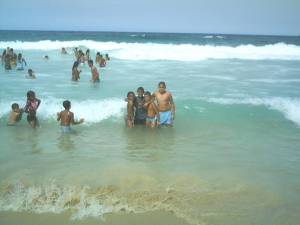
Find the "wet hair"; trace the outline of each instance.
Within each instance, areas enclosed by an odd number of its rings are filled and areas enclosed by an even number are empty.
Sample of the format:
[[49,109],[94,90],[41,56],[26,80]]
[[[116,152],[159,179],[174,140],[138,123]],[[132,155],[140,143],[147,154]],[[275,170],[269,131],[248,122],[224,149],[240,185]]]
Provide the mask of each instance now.
[[75,61],[72,68],[73,69],[76,67],[78,67],[79,63],[78,61]]
[[144,94],[144,96],[151,96],[151,93],[148,91],[147,90]]
[[22,56],[22,54],[20,52],[18,55],[18,58],[21,58]]
[[93,66],[93,60],[89,59],[91,60],[88,60],[88,64],[92,64]]
[[63,107],[66,109],[70,109],[71,107],[71,102],[69,100],[65,100],[63,103]]
[[34,71],[32,69],[28,69],[28,73],[32,73]]
[[16,109],[20,108],[18,107],[20,106],[16,103],[13,103],[11,106],[13,110]]
[[34,97],[35,97],[35,92],[31,90],[27,92],[27,98]]
[[97,52],[96,55],[100,55],[100,52]]
[[127,93],[127,97],[128,99],[129,95],[131,95],[135,96],[134,92],[130,91]]
[[136,92],[141,91],[144,93],[144,88],[143,87],[139,87],[137,90],[138,91]]
[[164,81],[160,81],[162,82],[159,82],[158,86],[163,85],[166,89],[166,83]]

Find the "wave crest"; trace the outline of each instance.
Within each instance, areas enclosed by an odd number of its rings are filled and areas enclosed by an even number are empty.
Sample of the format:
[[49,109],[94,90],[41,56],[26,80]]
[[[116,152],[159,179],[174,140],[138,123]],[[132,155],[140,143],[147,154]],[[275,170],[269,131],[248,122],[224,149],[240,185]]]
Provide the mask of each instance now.
[[15,41],[5,42],[0,42],[0,48],[5,48],[8,46],[18,50],[57,50],[63,47],[68,48],[72,48],[80,46],[88,48],[97,51],[105,51],[110,53],[115,58],[126,60],[164,60],[187,61],[196,61],[210,59],[232,59],[255,60],[300,60],[300,46],[282,43],[273,44],[261,46],[249,45],[241,45],[236,47],[226,46],[201,45],[185,44],[169,44],[149,43],[101,42],[89,40],[73,41],[58,41],[42,40],[44,41],[30,42]]

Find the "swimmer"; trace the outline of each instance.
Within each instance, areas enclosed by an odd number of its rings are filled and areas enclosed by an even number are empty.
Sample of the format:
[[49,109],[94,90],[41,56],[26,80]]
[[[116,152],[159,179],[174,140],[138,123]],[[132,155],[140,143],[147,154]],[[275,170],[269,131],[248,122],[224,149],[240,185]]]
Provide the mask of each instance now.
[[63,103],[63,107],[66,109],[58,113],[57,114],[57,121],[61,121],[60,122],[62,133],[67,133],[71,132],[71,124],[74,125],[80,124],[84,122],[84,120],[82,117],[79,121],[75,121],[74,118],[74,113],[70,111],[71,106],[71,102],[67,100],[66,99]]
[[27,119],[28,123],[30,124],[32,128],[36,128],[36,127],[38,124],[38,119],[36,115],[37,111],[38,108],[41,102],[41,100],[37,99],[34,92],[30,90],[30,91],[27,92],[27,100],[25,108],[24,106],[24,110],[27,114],[28,112]]
[[96,68],[93,64],[93,60],[89,60],[88,63],[89,67],[91,68],[91,72],[92,76],[91,82],[96,83],[96,82],[100,82],[99,75],[99,73]]
[[166,91],[166,86],[165,82],[162,81],[158,83],[159,90],[157,91],[152,95],[157,102],[160,116],[160,125],[165,125],[169,127],[171,127],[175,118],[175,104],[173,100],[172,94],[170,92]]
[[13,126],[14,125],[21,120],[23,112],[23,109],[20,109],[18,104],[17,103],[13,103],[11,107],[12,109],[12,111],[10,112],[8,124],[9,126]]

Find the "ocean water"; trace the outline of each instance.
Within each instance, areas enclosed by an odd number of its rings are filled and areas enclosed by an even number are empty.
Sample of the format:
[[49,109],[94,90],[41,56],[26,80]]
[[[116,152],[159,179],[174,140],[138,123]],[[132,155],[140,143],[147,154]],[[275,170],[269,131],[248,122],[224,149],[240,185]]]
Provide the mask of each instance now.
[[[0,211],[42,213],[47,212],[54,213],[71,212],[71,220],[84,220],[90,217],[104,217],[108,213],[139,213],[160,210],[168,211],[192,224],[221,225],[235,224],[268,225],[297,225],[300,220],[300,163],[300,37],[248,36],[209,34],[104,33],[98,32],[56,32],[0,31],[0,48],[1,52],[8,46],[22,53],[28,64],[35,72],[37,80],[25,79],[26,71],[7,71],[0,67]],[[125,128],[124,119],[126,103],[124,99],[128,91],[135,91],[139,85],[152,92],[156,90],[158,82],[163,80],[172,94],[176,105],[176,119],[173,128],[147,129],[143,127]],[[90,48],[93,60],[97,51],[112,56],[106,68],[99,68],[101,83],[94,85],[89,82],[91,75],[87,65],[81,65],[81,80],[76,83],[71,81],[71,70],[74,60],[73,47]],[[15,127],[6,126],[11,104],[15,102],[24,107],[28,90],[33,90],[42,102],[38,111],[40,127],[34,130],[27,124],[26,117]],[[73,127],[74,133],[62,136],[55,114],[61,110],[64,99],[69,99],[76,118],[86,118],[84,124]],[[69,54],[61,55],[60,50],[64,46]],[[50,59],[44,60],[43,55],[48,55]]]

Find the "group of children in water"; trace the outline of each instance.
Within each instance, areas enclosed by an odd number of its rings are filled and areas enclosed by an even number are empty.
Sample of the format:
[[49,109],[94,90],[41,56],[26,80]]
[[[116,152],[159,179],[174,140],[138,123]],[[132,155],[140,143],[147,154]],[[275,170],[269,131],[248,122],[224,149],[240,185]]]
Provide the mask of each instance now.
[[173,121],[175,118],[175,104],[172,96],[170,92],[166,91],[166,86],[165,82],[161,81],[158,85],[158,90],[152,94],[148,91],[145,92],[143,87],[139,87],[137,90],[137,97],[133,91],[128,92],[126,100],[127,102],[127,115],[125,119],[126,125],[128,128],[132,128],[138,124],[147,126],[152,128],[165,125],[169,127],[173,125]]
[[[9,118],[8,125],[12,126],[19,122],[22,118],[23,113],[27,113],[27,120],[30,125],[32,128],[36,128],[39,125],[38,120],[37,115],[36,117],[38,107],[40,106],[41,100],[37,98],[34,91],[31,90],[27,92],[27,100],[26,104],[24,108],[20,108],[18,104],[17,103],[13,103],[11,107],[12,109],[9,115]],[[80,124],[84,122],[84,119],[80,119],[79,121],[75,121],[73,112],[70,111],[71,106],[71,102],[67,100],[66,99],[63,103],[63,108],[64,106],[65,110],[58,113],[57,114],[57,121],[60,121],[61,129],[62,127],[62,132],[66,133],[71,131],[70,125]]]
[[[78,69],[78,66],[82,63],[83,63],[87,62],[89,67],[90,67],[92,75],[92,79],[90,80],[94,83],[100,81],[99,73],[97,69],[94,65],[93,61],[90,57],[90,51],[91,50],[87,49],[85,55],[82,50],[77,48],[74,49],[74,53],[76,60],[73,65],[72,70],[72,81],[77,81],[81,78],[80,77],[81,70]],[[24,70],[27,65],[26,61],[23,57],[21,53],[17,55],[12,48],[8,47],[7,48],[7,49],[3,51],[1,58],[2,66],[3,64],[6,71],[11,70],[16,68],[18,70]],[[106,65],[106,61],[110,60],[109,54],[105,54],[105,57],[98,52],[96,54],[95,63],[99,65],[99,67],[105,67]],[[33,70],[29,68],[28,71],[26,78],[33,79],[37,79]],[[61,48],[61,54],[68,54],[65,48]],[[48,60],[50,56],[46,55],[44,59]]]
[[[158,84],[158,90],[152,94],[147,91],[145,92],[143,87],[139,87],[137,90],[137,97],[133,91],[128,92],[126,100],[127,104],[127,114],[125,119],[125,123],[128,128],[132,128],[136,125],[144,125],[152,128],[164,125],[167,126],[172,126],[175,115],[175,105],[171,93],[166,90],[166,85],[163,81]],[[12,110],[9,116],[9,120],[8,125],[14,125],[21,120],[23,113],[27,113],[27,120],[33,129],[38,126],[38,120],[36,114],[36,112],[41,102],[35,95],[34,91],[28,91],[26,104],[24,108],[20,108],[16,102],[11,105]],[[99,73],[90,57],[90,52],[87,48],[85,55],[81,49],[75,48],[74,52],[76,60],[73,65],[72,70],[72,81],[79,81],[81,71],[77,67],[82,63],[87,62],[91,70],[92,77],[91,82],[95,83],[100,81]],[[27,63],[20,52],[17,57],[12,48],[8,48],[2,53],[2,64],[4,64],[6,70],[10,70],[15,66],[19,70],[23,70]],[[62,103],[65,110],[57,114],[57,120],[61,122],[62,132],[70,132],[70,124],[79,124],[84,122],[84,118],[77,121],[74,120],[74,114],[70,111],[71,105],[70,101],[67,100]],[[102,67],[106,66],[106,60],[110,60],[108,54],[105,55],[105,58],[97,51],[95,63]],[[32,69],[28,69],[28,78],[36,79],[35,75]],[[65,48],[62,48],[61,53],[64,54],[68,54]]]
[[[126,100],[127,102],[127,114],[125,118],[125,123],[128,128],[132,128],[136,125],[144,125],[152,128],[165,125],[169,127],[173,125],[173,121],[175,118],[175,105],[171,93],[166,90],[166,85],[163,81],[158,84],[158,90],[152,94],[148,91],[144,92],[144,88],[140,86],[137,90],[137,97],[133,91],[128,92]],[[32,128],[36,128],[38,125],[37,110],[41,104],[41,100],[37,98],[34,91],[31,90],[27,92],[27,100],[24,108],[20,108],[17,103],[13,103],[10,111],[8,125],[16,125],[22,118],[23,113],[27,113],[27,120]],[[64,134],[72,131],[70,125],[76,125],[84,122],[83,118],[77,121],[74,118],[74,113],[70,111],[71,107],[71,103],[68,99],[63,102],[64,111],[57,113],[57,121],[60,121],[61,129]]]

